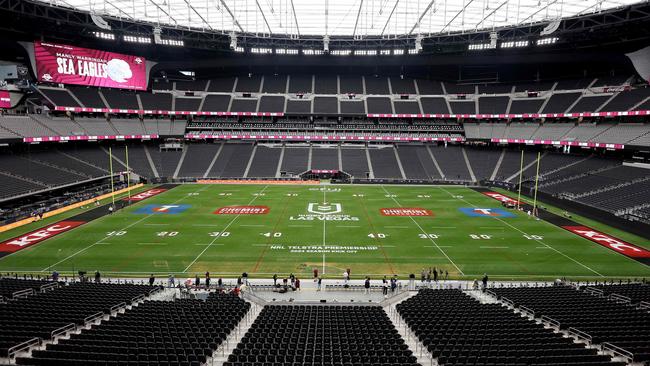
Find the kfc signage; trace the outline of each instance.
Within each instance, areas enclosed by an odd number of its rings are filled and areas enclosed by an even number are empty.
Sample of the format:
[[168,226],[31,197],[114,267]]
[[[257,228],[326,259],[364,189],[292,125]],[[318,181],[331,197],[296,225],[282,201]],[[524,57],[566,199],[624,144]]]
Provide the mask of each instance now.
[[118,88],[138,90],[146,90],[147,84],[145,58],[138,56],[133,56],[54,43],[34,41],[34,50],[38,80],[45,82],[82,85],[100,87]]
[[153,189],[143,192],[142,192],[133,196],[125,198],[122,200],[129,201],[141,201],[164,192],[166,191],[166,189],[158,188],[154,189]]
[[0,252],[8,253],[12,253],[36,244],[64,232],[72,229],[85,223],[84,221],[61,221],[43,228],[6,241],[0,244]]
[[616,238],[584,226],[561,226],[565,229],[592,241],[629,257],[634,258],[650,258],[650,251]]
[[501,194],[496,192],[480,192],[487,196],[507,204],[512,205],[516,205],[520,202],[507,196]]

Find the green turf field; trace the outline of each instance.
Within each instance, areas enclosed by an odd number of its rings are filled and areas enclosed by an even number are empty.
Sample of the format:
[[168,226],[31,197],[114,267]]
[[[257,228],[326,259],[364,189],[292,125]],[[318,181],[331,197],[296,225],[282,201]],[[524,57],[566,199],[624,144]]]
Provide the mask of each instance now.
[[[353,276],[395,274],[405,277],[410,273],[420,274],[423,268],[434,267],[448,271],[451,277],[473,279],[487,273],[494,278],[513,279],[551,279],[564,276],[574,279],[612,277],[650,277],[649,267],[551,224],[508,209],[514,217],[469,217],[460,208],[502,208],[498,201],[464,187],[399,186],[197,185],[180,186],[33,246],[0,259],[0,271],[67,272],[82,270],[129,276],[146,276],[150,273],[175,273],[179,275],[209,271],[215,275],[237,275],[243,272],[259,277],[292,272],[307,275],[316,267],[330,277],[340,277],[344,269],[350,268]],[[383,216],[379,209],[399,207],[429,209],[434,215],[418,217]],[[267,214],[213,214],[218,208],[236,206],[268,206]],[[147,211],[148,205],[186,205],[184,212],[164,214]],[[648,248],[647,243],[641,239],[627,237],[628,242]]]

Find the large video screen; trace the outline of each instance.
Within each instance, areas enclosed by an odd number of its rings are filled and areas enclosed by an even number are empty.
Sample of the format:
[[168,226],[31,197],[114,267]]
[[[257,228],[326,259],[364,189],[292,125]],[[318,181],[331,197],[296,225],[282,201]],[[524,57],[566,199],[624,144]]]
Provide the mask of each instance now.
[[46,82],[126,89],[141,90],[146,90],[146,65],[144,57],[127,55],[47,42],[34,41],[34,46],[36,66],[38,75],[38,80]]
[[0,108],[7,109],[11,108],[10,95],[10,93],[8,91],[4,90],[0,90]]

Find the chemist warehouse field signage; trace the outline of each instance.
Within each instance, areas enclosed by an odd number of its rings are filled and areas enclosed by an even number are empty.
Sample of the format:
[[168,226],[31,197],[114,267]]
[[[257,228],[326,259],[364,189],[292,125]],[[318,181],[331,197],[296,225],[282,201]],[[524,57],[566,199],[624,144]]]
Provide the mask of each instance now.
[[42,82],[70,84],[100,87],[129,89],[136,90],[146,90],[146,61],[144,57],[127,55],[47,42],[34,41],[34,50],[38,80]]

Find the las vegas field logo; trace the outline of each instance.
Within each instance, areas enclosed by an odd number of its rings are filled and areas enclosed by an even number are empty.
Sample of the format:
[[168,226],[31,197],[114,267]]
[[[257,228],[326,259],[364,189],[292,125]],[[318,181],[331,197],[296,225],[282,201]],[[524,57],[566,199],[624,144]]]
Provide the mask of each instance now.
[[294,216],[290,216],[288,220],[295,221],[311,221],[315,220],[326,221],[359,221],[360,218],[342,214],[343,210],[341,203],[309,203],[307,207],[307,214],[301,214]]

